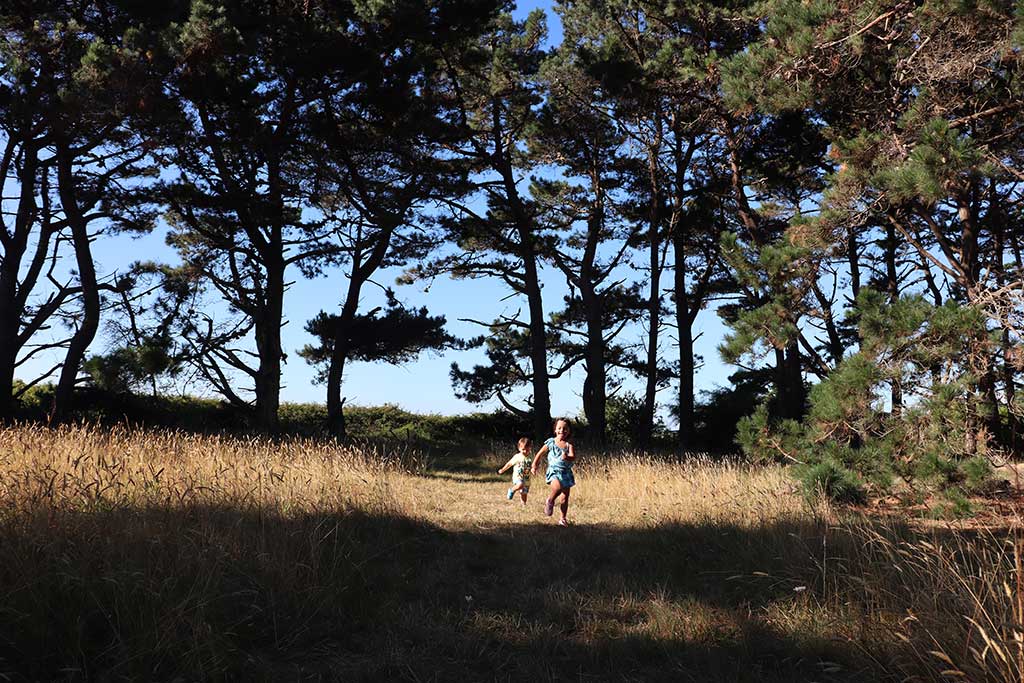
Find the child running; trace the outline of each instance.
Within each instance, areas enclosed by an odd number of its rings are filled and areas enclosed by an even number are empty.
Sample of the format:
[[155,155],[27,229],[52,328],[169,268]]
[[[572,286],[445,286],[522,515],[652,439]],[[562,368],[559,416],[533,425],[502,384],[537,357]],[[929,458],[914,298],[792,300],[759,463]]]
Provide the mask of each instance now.
[[556,499],[561,495],[562,499],[560,506],[561,516],[558,523],[561,526],[568,526],[567,515],[571,487],[575,484],[572,467],[577,455],[571,439],[571,424],[567,418],[558,418],[554,424],[554,437],[547,439],[532,461],[531,472],[535,474],[540,459],[547,454],[547,466],[545,478],[550,487],[548,497],[545,504],[545,514],[551,517]]
[[529,489],[529,483],[530,471],[526,468],[530,461],[528,454],[532,449],[532,441],[527,437],[523,437],[518,440],[518,451],[502,468],[498,470],[498,474],[502,474],[512,467],[512,487],[507,490],[507,500],[512,500],[516,492],[519,492],[523,506],[526,506]]

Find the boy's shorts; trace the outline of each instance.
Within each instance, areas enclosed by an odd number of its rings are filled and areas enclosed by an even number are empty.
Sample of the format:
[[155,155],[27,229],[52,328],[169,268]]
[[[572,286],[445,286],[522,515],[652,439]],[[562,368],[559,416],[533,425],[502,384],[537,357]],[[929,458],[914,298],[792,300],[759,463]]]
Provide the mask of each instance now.
[[529,493],[529,481],[521,479],[514,479],[512,483],[514,486],[522,484],[522,489],[520,490],[524,493]]

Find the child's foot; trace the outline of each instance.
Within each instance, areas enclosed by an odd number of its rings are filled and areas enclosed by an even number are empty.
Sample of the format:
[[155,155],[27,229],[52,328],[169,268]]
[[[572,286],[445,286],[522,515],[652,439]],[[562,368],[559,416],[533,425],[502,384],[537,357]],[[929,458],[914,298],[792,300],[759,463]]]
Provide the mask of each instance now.
[[515,492],[511,487],[507,492],[507,498],[508,500],[512,500],[514,496]]
[[564,527],[569,526],[569,524],[566,518],[561,518],[558,523],[559,526],[563,526]]
[[554,504],[554,500],[548,499],[545,504],[544,513],[547,516],[552,516],[553,512]]

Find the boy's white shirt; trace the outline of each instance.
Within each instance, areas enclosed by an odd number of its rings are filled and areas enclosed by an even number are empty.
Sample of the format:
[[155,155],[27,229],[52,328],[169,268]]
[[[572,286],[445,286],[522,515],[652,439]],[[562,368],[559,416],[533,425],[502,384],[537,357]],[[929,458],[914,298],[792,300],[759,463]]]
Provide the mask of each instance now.
[[529,462],[532,459],[522,453],[516,452],[510,459],[501,469],[505,469],[514,465],[521,459]]
[[523,473],[523,477],[529,477],[529,464],[531,463],[531,459],[522,453],[517,452],[506,464],[502,469],[513,467],[517,464],[522,463],[524,466]]

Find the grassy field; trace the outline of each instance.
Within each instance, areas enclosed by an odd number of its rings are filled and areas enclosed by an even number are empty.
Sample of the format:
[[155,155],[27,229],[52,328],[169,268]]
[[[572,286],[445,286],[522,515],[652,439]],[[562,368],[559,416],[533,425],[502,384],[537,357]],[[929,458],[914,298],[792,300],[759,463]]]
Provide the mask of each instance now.
[[1021,538],[1014,523],[992,528],[910,522],[806,505],[781,469],[717,463],[698,457],[671,464],[620,454],[581,452],[568,529],[542,515],[543,487],[537,480],[527,508],[504,498],[508,478],[494,474],[514,449],[506,443],[460,459],[296,440],[279,443],[177,433],[24,426],[0,429],[0,674],[11,680],[216,680],[463,681],[490,680],[842,681],[1023,680]]

